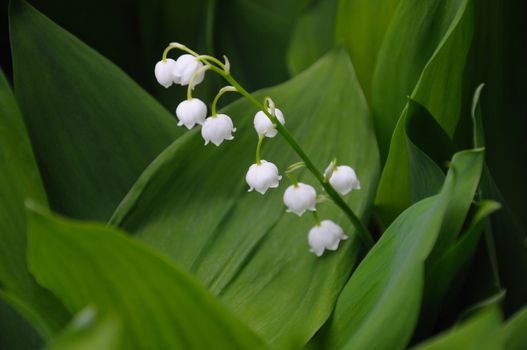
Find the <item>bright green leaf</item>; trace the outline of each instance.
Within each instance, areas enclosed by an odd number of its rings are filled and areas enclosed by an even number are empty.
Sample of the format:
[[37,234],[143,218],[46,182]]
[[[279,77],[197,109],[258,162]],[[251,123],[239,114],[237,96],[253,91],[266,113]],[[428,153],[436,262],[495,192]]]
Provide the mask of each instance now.
[[[412,98],[426,108],[451,138],[459,117],[463,85],[462,81],[467,51],[470,47],[473,18],[471,0],[441,2],[435,1],[418,2],[414,10],[424,11],[420,8],[430,6],[428,15],[432,15],[441,10],[446,17],[440,16],[437,21],[451,18],[449,27],[439,45],[422,71],[422,65],[418,72],[421,74],[417,83],[412,79],[412,83],[402,91],[391,86],[388,78],[379,73],[379,90],[374,90],[380,101],[376,106],[374,98],[374,112],[377,108],[377,116],[384,112],[386,119],[393,120],[393,124],[380,119],[378,125],[385,130],[378,135],[387,143],[391,137],[389,153],[381,178],[375,202],[383,221],[388,224],[401,212],[410,205],[410,195],[408,152],[405,132],[406,120],[409,108],[407,104],[393,131],[396,116],[405,104],[407,94],[413,89]],[[403,23],[404,14],[409,11],[401,2],[399,26],[410,26],[406,30],[419,33],[418,27],[411,27],[409,23]],[[391,69],[393,74],[401,74],[398,64],[403,63],[391,62],[386,69]],[[410,59],[402,65],[413,71],[417,64]],[[396,41],[400,40],[399,34],[396,33],[397,23],[392,23],[391,30]],[[433,18],[428,18],[427,27],[434,23]],[[395,54],[386,49],[387,57]],[[381,71],[381,65],[379,61],[377,71]],[[400,59],[405,60],[407,56],[403,54]],[[378,111],[381,102],[383,112]],[[403,4],[417,2],[409,0]],[[417,44],[408,39],[410,45]],[[389,102],[390,98],[398,101]],[[432,40],[422,37],[424,41]]]
[[503,349],[503,338],[501,335],[501,315],[498,307],[495,305],[486,308],[462,324],[423,343],[412,349],[415,350],[450,350],[454,349],[473,350],[494,350]]
[[3,295],[7,302],[31,322],[44,337],[48,337],[62,326],[67,321],[67,314],[61,305],[50,293],[39,286],[27,270],[26,255],[26,222],[24,204],[25,198],[31,198],[43,205],[47,205],[47,201],[33,153],[22,117],[8,83],[0,70],[0,170],[0,250],[0,285],[4,290]]
[[122,325],[120,319],[114,315],[109,315],[103,316],[98,314],[94,308],[89,306],[77,314],[70,324],[66,328],[45,350],[114,350],[120,348],[122,332]]
[[423,290],[425,261],[428,257],[441,233],[442,228],[458,213],[452,213],[451,209],[455,207],[456,193],[465,192],[469,189],[475,190],[472,184],[478,182],[483,160],[483,152],[479,150],[459,152],[454,156],[451,166],[440,194],[423,200],[415,204],[402,213],[390,226],[355,271],[339,297],[332,317],[324,335],[327,349],[403,349],[410,339],[417,321]]
[[406,104],[406,97],[410,95],[425,106],[443,127],[451,137],[457,124],[460,111],[462,80],[467,52],[470,46],[473,22],[471,0],[435,0],[431,1],[411,0],[401,0],[388,29],[379,54],[373,78],[372,103],[381,152],[385,156],[400,113]]
[[[249,193],[243,176],[253,162],[257,137],[252,124],[256,109],[246,101],[238,101],[223,110],[232,117],[238,129],[234,140],[225,142],[218,148],[210,145],[205,147],[198,131],[191,132],[178,140],[161,155],[143,174],[115,214],[113,221],[149,244],[163,251],[197,276],[238,316],[266,339],[275,344],[283,342],[289,337],[295,337],[300,344],[306,342],[329,316],[336,298],[354,266],[361,242],[354,239],[352,227],[339,209],[329,203],[319,206],[320,217],[336,220],[352,238],[344,243],[338,252],[318,258],[308,251],[307,234],[314,223],[309,214],[301,217],[286,213],[281,199],[288,181],[284,178],[280,189],[271,190],[264,196],[254,192]],[[257,97],[271,96],[285,116],[287,127],[320,169],[324,169],[335,155],[342,164],[348,164],[355,168],[362,185],[362,190],[353,192],[346,200],[364,221],[368,216],[379,170],[379,157],[369,113],[347,54],[341,49],[325,56],[309,69],[285,84],[257,93]],[[282,172],[291,164],[299,160],[282,138],[278,136],[263,143],[263,159],[274,162]],[[305,172],[299,173],[299,180],[314,184],[314,179]]]
[[236,348],[255,349],[262,347],[260,340],[240,322],[230,315],[218,301],[199,283],[188,274],[153,250],[130,238],[122,232],[102,225],[72,221],[45,213],[37,208],[28,211],[28,258],[30,269],[40,283],[54,292],[71,312],[78,312],[89,304],[93,304],[102,313],[115,313],[123,323],[123,340],[122,349],[232,349]]
[[23,1],[15,0],[11,2],[10,17],[10,29],[14,66],[15,93],[26,121],[51,207],[60,212],[76,217],[106,220],[139,175],[155,156],[177,137],[177,127],[173,117],[114,65],[52,22]]
[[337,42],[343,41],[350,55],[356,69],[359,80],[369,101],[371,93],[372,79],[375,66],[379,52],[383,39],[398,5],[401,0],[340,0],[337,14],[336,31],[336,36]]

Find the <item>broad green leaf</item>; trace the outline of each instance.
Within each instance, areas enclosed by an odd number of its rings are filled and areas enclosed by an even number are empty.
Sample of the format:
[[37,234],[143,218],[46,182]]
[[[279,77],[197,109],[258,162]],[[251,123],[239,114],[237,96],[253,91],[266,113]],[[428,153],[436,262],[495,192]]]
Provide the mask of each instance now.
[[10,17],[11,40],[14,68],[15,92],[25,119],[41,172],[51,207],[60,212],[76,217],[106,220],[132,184],[152,159],[178,135],[177,127],[172,116],[114,65],[52,22],[23,1],[16,0],[11,2]]
[[[214,32],[208,28],[210,22],[206,17],[208,12],[207,7],[211,0],[141,0],[127,1],[81,0],[67,2],[60,0],[47,0],[45,1],[30,1],[40,11],[121,68],[144,88],[171,109],[175,109],[178,102],[184,98],[186,92],[176,89],[166,89],[156,82],[153,73],[154,65],[160,59],[162,51],[170,41],[182,42],[200,52],[213,53],[212,47],[205,47],[206,37]],[[210,88],[210,79],[196,90],[197,94],[209,96],[213,93]]]
[[120,348],[122,333],[122,325],[120,319],[114,315],[109,315],[103,316],[97,313],[94,308],[89,306],[78,313],[66,328],[45,350],[114,350]]
[[460,112],[462,81],[466,57],[471,41],[473,21],[471,0],[435,0],[431,1],[409,0],[401,0],[393,17],[380,50],[374,72],[372,90],[372,104],[381,151],[385,157],[398,119],[406,103],[406,97],[410,95],[427,107],[451,137],[456,127]]
[[521,350],[527,348],[527,334],[525,331],[527,328],[527,307],[523,307],[506,322],[504,327],[505,349],[510,350]]
[[[419,328],[423,331],[428,330],[432,327],[439,312],[447,292],[452,293],[459,290],[463,284],[463,280],[475,252],[481,235],[486,226],[488,217],[501,207],[498,203],[491,201],[484,201],[477,204],[477,210],[472,219],[468,227],[460,237],[458,241],[448,247],[448,249],[434,260],[429,262],[426,273],[424,299],[422,305],[421,318],[419,322]],[[457,281],[456,286],[452,285]]]
[[357,71],[358,78],[369,101],[370,100],[373,74],[379,51],[387,30],[398,5],[401,0],[340,0],[337,14],[336,29],[336,36],[337,42],[342,41],[345,45]]
[[[318,258],[308,251],[307,234],[314,223],[309,214],[301,217],[286,213],[281,199],[288,181],[284,178],[279,189],[271,190],[264,196],[254,192],[248,193],[244,178],[246,170],[253,162],[257,139],[252,120],[257,109],[242,99],[223,110],[233,117],[237,129],[235,140],[226,142],[219,147],[205,146],[197,130],[180,138],[170,147],[146,170],[115,213],[112,222],[135,234],[138,238],[159,249],[197,276],[238,316],[266,339],[276,345],[293,336],[299,344],[306,342],[329,316],[338,293],[346,281],[357,259],[360,243],[354,236],[352,227],[339,210],[329,203],[319,205],[320,218],[336,220],[351,237],[337,251]],[[257,97],[271,96],[285,115],[286,126],[318,167],[323,170],[334,156],[343,164],[355,167],[363,189],[353,192],[346,200],[363,220],[367,219],[375,189],[379,168],[379,157],[368,109],[347,54],[340,49],[326,55],[309,69],[287,83],[257,93]],[[262,158],[274,162],[281,171],[299,159],[281,137],[265,140]],[[306,171],[298,173],[300,181],[315,184],[315,180]],[[325,86],[321,92],[316,86]]]
[[444,179],[444,170],[453,154],[455,149],[451,141],[427,109],[415,100],[409,99],[408,103],[404,110],[395,132],[392,147],[397,148],[398,152],[392,152],[383,173],[377,196],[377,209],[383,219],[390,223],[405,206],[394,208],[393,203],[403,203],[407,206],[431,195],[438,193]]
[[317,0],[300,16],[296,22],[290,41],[287,53],[287,61],[288,69],[291,75],[296,75],[310,66],[334,46],[334,34],[335,20],[338,0]]
[[218,54],[228,56],[232,64],[232,71],[247,89],[255,89],[280,83],[290,77],[287,68],[286,53],[296,20],[309,3],[309,0],[224,0],[218,1],[215,30],[215,45]]
[[28,213],[28,259],[30,268],[40,283],[54,292],[72,313],[78,312],[91,303],[102,313],[115,313],[123,323],[123,343],[120,349],[232,349],[236,348],[257,349],[262,346],[260,340],[240,322],[228,313],[220,303],[199,283],[188,274],[153,250],[127,236],[124,232],[101,225],[74,221],[51,215],[34,207]]
[[[381,90],[374,90],[374,94],[378,94],[388,118],[393,118],[402,108],[407,94],[413,89],[412,98],[424,106],[442,127],[451,138],[459,117],[463,85],[462,81],[467,51],[470,46],[473,20],[471,0],[462,1],[444,1],[440,4],[436,1],[417,2],[415,10],[425,6],[430,6],[429,11],[441,9],[443,14],[454,12],[449,18],[453,16],[451,23],[441,42],[424,68],[416,85],[414,80],[411,86],[398,93],[396,89],[391,90],[389,79],[379,74],[379,82],[382,86]],[[382,119],[377,119],[385,134],[381,131],[379,137],[384,139],[385,147],[391,135],[389,152],[381,178],[375,202],[382,220],[387,224],[393,220],[397,215],[410,205],[409,169],[405,130],[405,120],[409,109],[408,104],[404,109],[394,131],[392,123],[388,128]],[[393,61],[387,69],[394,69],[393,74],[399,74],[396,68],[399,63]],[[401,100],[396,106],[390,106],[393,102],[388,102],[391,98]],[[396,23],[392,23],[390,30],[396,32]],[[404,65],[413,68],[410,58]],[[375,106],[374,98],[374,110],[379,115],[379,105]],[[410,31],[419,32],[418,27],[412,27]],[[394,40],[400,40],[399,34],[394,34]],[[404,12],[403,2],[398,10]],[[409,0],[404,3],[412,3],[416,1]],[[379,62],[377,72],[383,63]],[[438,21],[445,18],[439,16]],[[420,38],[426,41],[431,39]],[[390,50],[386,49],[387,56]]]
[[325,349],[403,349],[410,339],[417,321],[423,291],[425,262],[432,250],[436,241],[440,236],[442,229],[457,213],[452,213],[451,208],[455,207],[456,193],[464,192],[479,180],[483,159],[483,152],[478,150],[460,152],[455,155],[441,192],[436,196],[427,198],[415,204],[402,213],[390,226],[377,243],[360,264],[338,298],[333,315],[324,331]]
[[492,350],[503,349],[503,338],[501,334],[501,313],[495,304],[486,308],[462,324],[427,341],[411,349],[414,350],[449,350],[453,349],[474,350]]
[[67,314],[61,305],[50,293],[39,286],[27,270],[26,255],[26,222],[24,204],[25,198],[31,198],[43,205],[47,205],[47,201],[33,153],[23,120],[9,85],[1,71],[0,72],[0,225],[0,282],[3,292],[8,298],[7,302],[31,322],[44,337],[48,337],[62,326],[67,321]]

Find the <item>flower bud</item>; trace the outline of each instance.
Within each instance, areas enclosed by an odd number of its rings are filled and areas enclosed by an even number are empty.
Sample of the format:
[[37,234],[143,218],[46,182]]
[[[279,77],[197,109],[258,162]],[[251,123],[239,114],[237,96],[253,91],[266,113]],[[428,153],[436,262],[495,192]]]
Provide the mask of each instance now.
[[204,102],[196,98],[191,98],[193,99],[183,101],[177,106],[176,110],[176,114],[179,121],[178,126],[183,125],[189,129],[191,129],[197,124],[203,124],[206,118],[207,114],[207,108]]
[[[254,126],[259,137],[260,136],[265,133],[265,136],[271,138],[276,136],[278,131],[277,131],[275,126],[265,113],[263,111],[259,111],[255,114],[254,121]],[[282,125],[286,123],[285,122],[284,116],[280,109],[275,108],[275,116]]]
[[225,140],[231,140],[235,137],[231,134],[236,131],[236,130],[230,117],[224,114],[217,114],[216,116],[212,116],[207,118],[203,124],[201,131],[202,136],[205,141],[205,146],[210,142],[218,146]]
[[[173,79],[175,83],[185,86],[189,84],[191,79],[195,72],[204,65],[195,57],[189,54],[183,54],[177,59],[175,67],[173,71]],[[204,78],[205,71],[201,71],[194,79],[192,88],[202,82]]]
[[319,257],[324,253],[324,250],[329,250],[333,251],[337,249],[341,240],[345,240],[349,237],[344,234],[344,233],[341,227],[332,221],[330,220],[323,220],[320,224],[313,227],[310,231],[308,235],[308,242],[311,248],[310,251]]
[[255,190],[263,195],[270,188],[274,188],[278,187],[281,177],[278,172],[278,168],[272,163],[264,160],[261,160],[260,164],[254,164],[250,166],[245,178],[247,183],[250,186],[249,191]]
[[327,178],[329,175],[329,183],[333,186],[336,191],[342,195],[346,195],[354,189],[361,189],[360,183],[353,168],[345,165],[335,166],[332,162],[325,172]]
[[173,74],[176,68],[176,63],[173,59],[167,58],[166,60],[162,60],[158,62],[155,66],[155,76],[159,84],[167,88],[171,86],[174,81]]
[[283,200],[287,208],[287,212],[291,212],[301,216],[306,210],[315,211],[316,201],[316,197],[317,195],[315,190],[312,186],[302,183],[297,183],[299,184],[289,186],[284,193]]

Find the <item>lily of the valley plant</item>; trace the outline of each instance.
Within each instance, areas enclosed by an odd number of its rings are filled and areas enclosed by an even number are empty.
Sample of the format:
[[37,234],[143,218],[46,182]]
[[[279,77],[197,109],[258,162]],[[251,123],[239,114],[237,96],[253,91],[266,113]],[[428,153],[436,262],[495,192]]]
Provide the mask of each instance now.
[[[289,165],[285,172],[293,184],[284,191],[283,200],[288,212],[301,216],[307,211],[311,211],[316,225],[309,231],[308,242],[313,253],[320,257],[327,250],[336,250],[341,240],[348,239],[341,227],[331,220],[320,220],[317,214],[316,207],[317,202],[323,202],[323,198],[329,198],[342,209],[356,229],[364,245],[369,248],[374,244],[371,234],[341,196],[348,195],[351,191],[360,189],[360,184],[354,169],[347,165],[338,165],[335,159],[331,161],[324,174],[315,167],[310,159],[287,130],[284,114],[275,104],[271,97],[266,97],[264,101],[260,102],[237,82],[230,73],[230,63],[225,55],[223,62],[212,56],[199,54],[179,43],[170,43],[165,50],[160,61],[155,65],[155,75],[158,82],[167,89],[173,84],[187,86],[187,99],[177,106],[176,115],[179,121],[178,125],[191,129],[201,124],[201,134],[206,145],[211,143],[218,147],[225,141],[233,140],[236,129],[230,116],[217,113],[217,105],[220,98],[225,92],[239,92],[260,110],[254,115],[254,126],[258,139],[256,149],[255,163],[249,166],[245,179],[249,187],[249,191],[256,191],[264,195],[269,189],[277,188],[282,178],[276,165],[270,161],[261,158],[261,149],[265,138],[273,138],[280,133],[303,161]],[[192,96],[193,89],[204,80],[205,72],[210,70],[220,75],[231,85],[221,88],[213,100],[210,114],[207,118],[207,105],[202,101]],[[299,182],[293,174],[294,171],[303,167],[307,168],[321,185],[327,195],[317,195],[314,186]],[[173,48],[186,52],[175,60],[166,57]]]

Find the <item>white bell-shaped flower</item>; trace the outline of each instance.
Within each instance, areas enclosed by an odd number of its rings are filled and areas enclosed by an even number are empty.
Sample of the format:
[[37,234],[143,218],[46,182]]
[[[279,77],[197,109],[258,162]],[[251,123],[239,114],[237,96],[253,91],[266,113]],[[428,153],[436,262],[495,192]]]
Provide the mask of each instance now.
[[315,211],[316,201],[317,195],[315,189],[311,186],[300,182],[296,184],[289,186],[284,193],[283,198],[284,203],[287,207],[287,212],[291,212],[301,216],[306,210]]
[[167,58],[166,60],[162,60],[158,62],[155,66],[155,76],[159,84],[167,88],[171,86],[174,82],[174,78],[173,74],[176,69],[176,63],[173,59]]
[[204,102],[199,99],[195,98],[191,98],[190,100],[184,100],[177,106],[176,110],[176,114],[179,121],[178,126],[183,125],[189,129],[191,129],[197,124],[203,124],[207,116],[207,108]]
[[339,166],[335,166],[332,162],[325,172],[325,176],[329,178],[329,183],[333,186],[336,191],[342,195],[346,195],[354,189],[361,189],[360,183],[354,170],[352,167],[344,165]]
[[329,250],[333,251],[337,249],[339,245],[340,241],[345,240],[349,237],[344,234],[344,233],[341,227],[332,221],[330,220],[324,220],[320,222],[320,224],[313,227],[310,231],[308,235],[308,242],[310,246],[310,251],[319,257],[323,254],[325,250]]
[[272,163],[261,159],[260,164],[254,164],[250,166],[245,178],[247,183],[250,186],[249,191],[255,190],[263,195],[270,188],[277,188],[282,177],[279,175],[278,168]]
[[[189,84],[194,73],[203,67],[203,65],[196,57],[189,54],[182,54],[176,61],[175,68],[173,71],[173,79],[175,83],[185,86]],[[205,72],[203,69],[194,79],[192,88],[202,82],[204,78]]]
[[[265,136],[271,138],[276,136],[278,132],[272,122],[268,117],[263,111],[259,111],[255,114],[254,121],[254,126],[258,136],[265,134]],[[283,125],[285,124],[284,116],[280,109],[274,108],[275,115],[279,122]]]
[[233,125],[232,119],[228,116],[224,114],[219,114],[206,118],[206,119],[202,126],[201,133],[206,145],[210,142],[218,146],[225,140],[231,140],[235,137],[231,134],[236,131]]

